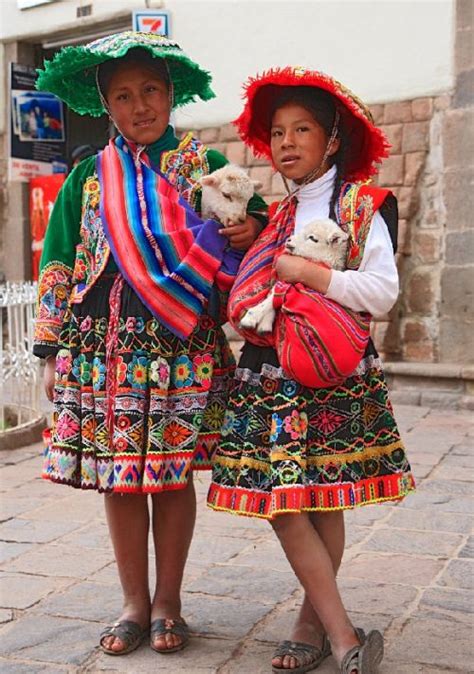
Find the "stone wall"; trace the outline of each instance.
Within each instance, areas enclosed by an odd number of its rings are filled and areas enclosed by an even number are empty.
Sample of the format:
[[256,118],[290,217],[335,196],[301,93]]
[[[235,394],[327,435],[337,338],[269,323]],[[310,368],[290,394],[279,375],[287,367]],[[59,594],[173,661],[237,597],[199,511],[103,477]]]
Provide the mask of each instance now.
[[[451,100],[447,95],[402,101],[371,106],[375,121],[384,130],[392,145],[391,155],[383,164],[376,183],[392,190],[399,202],[399,246],[397,258],[401,279],[400,299],[390,314],[374,324],[374,339],[379,350],[386,360],[435,362],[439,357],[439,319],[441,263],[444,248],[443,235],[446,222],[446,211],[443,200],[443,160],[441,142],[441,132]],[[261,193],[269,203],[286,194],[280,176],[274,173],[266,161],[256,159],[239,139],[233,126],[228,124],[218,128],[208,128],[197,133],[204,142],[222,152],[230,161],[248,168],[250,175],[262,183]]]
[[[4,258],[5,244],[5,229],[3,225],[6,221],[7,193],[8,168],[6,155],[4,152],[0,152],[0,284],[5,280],[5,262]],[[3,148],[6,141],[4,134],[0,134],[0,148]]]
[[455,64],[456,78],[451,107],[446,113],[441,131],[444,157],[443,194],[446,211],[446,224],[443,266],[441,272],[440,295],[439,359],[444,362],[474,363],[474,15],[474,2],[470,0],[456,0]]

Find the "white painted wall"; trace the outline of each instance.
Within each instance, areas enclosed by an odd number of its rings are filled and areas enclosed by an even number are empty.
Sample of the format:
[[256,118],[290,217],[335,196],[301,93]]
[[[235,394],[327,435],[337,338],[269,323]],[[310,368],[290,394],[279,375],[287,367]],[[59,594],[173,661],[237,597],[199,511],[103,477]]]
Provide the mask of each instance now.
[[[216,125],[233,119],[241,110],[241,85],[247,76],[276,65],[296,64],[321,69],[339,79],[365,100],[370,103],[436,94],[451,89],[453,81],[454,0],[166,0],[162,2],[151,0],[150,6],[162,6],[170,11],[172,35],[194,59],[213,73],[217,101],[190,105],[176,116],[178,125],[190,128]],[[24,11],[18,10],[16,0],[0,0],[0,39],[7,39],[20,34],[43,34],[76,22],[76,8],[80,3],[93,5],[93,18],[81,21],[82,26],[93,25],[96,20],[135,8],[144,9],[146,0],[62,0]]]

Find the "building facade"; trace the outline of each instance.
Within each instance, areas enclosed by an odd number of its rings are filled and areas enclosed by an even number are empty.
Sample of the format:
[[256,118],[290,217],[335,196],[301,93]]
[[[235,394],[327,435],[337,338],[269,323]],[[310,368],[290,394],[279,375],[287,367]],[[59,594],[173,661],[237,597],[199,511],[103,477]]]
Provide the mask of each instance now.
[[[170,13],[171,36],[213,74],[217,99],[206,104],[193,104],[175,116],[176,127],[194,130],[203,140],[223,151],[232,162],[249,167],[251,175],[263,183],[263,194],[270,202],[284,194],[281,181],[264,162],[255,159],[238,139],[230,122],[241,111],[240,86],[247,76],[276,65],[295,64],[319,68],[339,78],[370,104],[376,122],[382,126],[392,143],[391,156],[383,165],[377,181],[397,194],[400,211],[400,244],[397,256],[401,279],[400,299],[392,312],[374,325],[375,340],[386,361],[393,388],[402,390],[405,401],[470,405],[474,389],[474,165],[474,111],[473,0],[432,0],[371,2],[314,0],[301,2],[210,0],[113,0],[28,0],[38,4],[28,9],[19,8],[26,0],[4,0],[2,4],[0,78],[8,111],[8,62],[38,66],[62,45],[85,41],[132,27],[131,9],[165,9]],[[4,279],[29,278],[30,242],[28,210],[28,184],[8,180],[8,116],[0,121],[1,165],[0,237],[2,246],[0,269]],[[107,137],[107,121],[95,122],[76,116],[69,118],[69,145]]]

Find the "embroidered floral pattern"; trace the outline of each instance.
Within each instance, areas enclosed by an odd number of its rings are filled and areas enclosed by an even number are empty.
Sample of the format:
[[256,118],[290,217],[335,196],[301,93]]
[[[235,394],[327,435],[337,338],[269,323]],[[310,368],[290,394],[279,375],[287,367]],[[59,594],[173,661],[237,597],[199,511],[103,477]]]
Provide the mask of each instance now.
[[[398,501],[414,488],[414,481],[390,406],[382,372],[376,368],[368,368],[364,373],[335,388],[312,389],[296,384],[294,392],[291,381],[282,376],[281,369],[265,364],[261,373],[251,373],[246,369],[238,369],[225,417],[234,420],[228,432],[223,434],[213,457],[213,478],[208,496],[208,504],[215,509],[268,518],[284,512],[325,511],[344,509],[380,501]],[[270,397],[265,388],[266,378],[277,382],[276,392]]]
[[139,356],[133,356],[131,363],[129,363],[128,368],[128,380],[132,386],[142,389],[146,388],[147,380],[147,358]]
[[169,384],[170,380],[170,368],[166,360],[161,357],[159,357],[151,363],[149,373],[149,378],[151,382],[158,384],[163,388],[167,388]]
[[59,335],[68,307],[68,298],[72,281],[72,269],[61,262],[54,261],[45,266],[40,275],[38,290],[38,297],[35,327],[35,343],[45,345],[57,346]]
[[122,356],[118,356],[117,361],[116,369],[117,373],[117,380],[118,384],[122,385],[125,381],[127,376],[127,364],[124,360]]
[[203,418],[204,423],[211,429],[214,431],[216,431],[220,429],[222,425],[224,416],[224,412],[223,408],[219,404],[215,402],[211,402],[206,408]]
[[92,373],[91,372],[91,364],[87,360],[86,354],[81,353],[79,356],[74,359],[73,364],[72,371],[74,375],[82,385],[88,384],[91,380]]
[[166,444],[171,447],[177,447],[187,442],[187,441],[194,432],[190,429],[177,421],[173,420],[166,425],[163,434],[163,439]]
[[93,388],[96,390],[100,389],[103,385],[105,381],[106,368],[105,363],[101,362],[100,358],[96,357],[93,359],[92,370],[92,378]]
[[347,261],[347,267],[350,269],[358,269],[361,263],[365,248],[365,245],[374,213],[374,198],[369,194],[359,194],[365,183],[347,183],[341,191],[338,203],[339,219],[343,224],[340,226],[350,235],[350,246]]
[[205,389],[209,389],[211,385],[213,371],[214,361],[211,355],[207,354],[202,356],[198,356],[194,358],[193,363],[195,375],[195,381]]
[[81,242],[76,248],[76,255],[73,276],[73,284],[71,302],[79,302],[89,288],[93,285],[104,269],[109,258],[110,249],[103,230],[100,214],[100,186],[96,175],[86,179],[83,188],[83,194],[81,220],[80,235]]
[[[56,387],[56,411],[45,459],[44,476],[52,480],[83,488],[110,491],[144,493],[185,487],[191,469],[209,469],[211,457],[219,441],[228,388],[233,374],[233,359],[223,334],[212,323],[207,330],[198,328],[189,343],[187,354],[183,354],[183,342],[157,323],[155,319],[137,316],[133,326],[144,329],[132,332],[127,329],[127,316],[120,316],[116,358],[117,387],[113,403],[114,425],[111,439],[107,422],[108,405],[105,354],[105,339],[108,327],[107,319],[89,314],[79,315],[82,306],[78,304],[61,334],[56,366],[57,375],[62,377]],[[215,386],[208,388],[187,386],[195,367],[204,381],[211,361]],[[131,289],[125,289],[123,303],[127,311],[138,304],[136,297],[130,302]],[[175,373],[179,380],[174,383]]]
[[227,435],[232,429],[234,423],[235,417],[235,413],[233,412],[234,411],[226,410],[224,414],[224,417],[221,430],[222,435]]
[[67,349],[60,349],[57,354],[56,359],[56,380],[59,381],[67,379],[72,367],[72,356]]
[[271,418],[270,433],[270,441],[275,442],[279,435],[283,425],[282,419],[275,413],[273,413]]
[[206,154],[208,149],[198,140],[189,133],[180,142],[178,148],[162,154],[160,170],[172,184],[176,187],[182,196],[195,208],[197,203],[197,195],[201,189],[198,180],[204,175],[209,174],[210,169]]
[[345,417],[333,411],[325,409],[322,409],[316,416],[315,420],[318,428],[320,428],[321,432],[326,435],[333,433],[337,430],[340,425],[345,421]]
[[183,355],[178,357],[175,361],[173,368],[173,381],[177,388],[183,388],[191,386],[193,382],[193,378],[192,363],[188,356]]
[[290,434],[291,439],[296,440],[304,437],[307,429],[307,416],[305,412],[300,413],[296,410],[292,410],[291,415],[285,417],[283,422],[284,426],[286,432]]

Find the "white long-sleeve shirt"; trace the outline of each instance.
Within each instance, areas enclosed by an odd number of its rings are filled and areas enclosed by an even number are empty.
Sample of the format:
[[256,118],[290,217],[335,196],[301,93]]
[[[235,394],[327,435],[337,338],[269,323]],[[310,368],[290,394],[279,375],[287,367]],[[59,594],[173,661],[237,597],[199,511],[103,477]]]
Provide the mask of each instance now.
[[[399,278],[388,228],[380,212],[375,211],[367,239],[361,263],[358,270],[332,271],[330,282],[326,296],[355,311],[366,311],[375,317],[383,316],[391,309],[397,300],[399,289]],[[315,219],[324,219],[329,217],[329,206],[335,179],[336,167],[332,167],[329,171],[315,181],[301,188],[297,193],[298,203],[296,211],[295,232],[299,230],[306,224]],[[297,184],[292,184],[292,188],[297,188]]]

